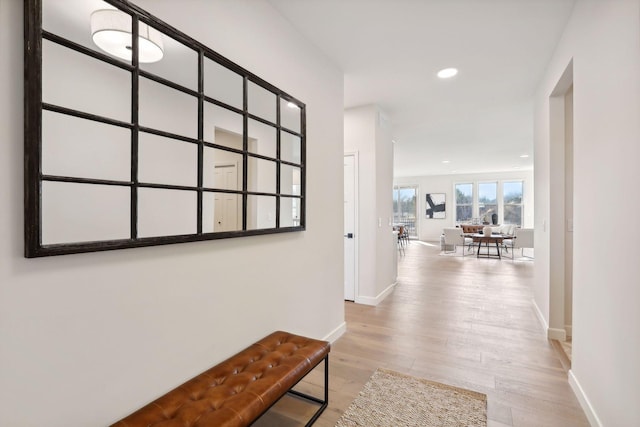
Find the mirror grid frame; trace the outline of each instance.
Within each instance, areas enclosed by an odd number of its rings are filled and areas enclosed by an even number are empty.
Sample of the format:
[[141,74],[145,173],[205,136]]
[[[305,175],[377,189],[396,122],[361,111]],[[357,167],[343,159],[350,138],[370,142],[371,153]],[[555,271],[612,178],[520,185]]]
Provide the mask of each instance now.
[[[25,257],[29,258],[130,248],[299,231],[306,230],[306,105],[302,102],[126,0],[102,0],[131,16],[132,42],[132,54],[131,63],[111,57],[98,49],[94,50],[46,30],[42,24],[42,0],[24,0],[24,215]],[[127,181],[44,174],[42,168],[42,122],[43,110],[130,130],[131,134],[131,179]],[[53,182],[116,186],[130,189],[130,237],[125,239],[42,244],[42,182]],[[130,73],[131,77],[131,121],[126,122],[58,105],[43,102],[43,70],[42,61],[43,39]],[[190,186],[139,182],[138,176],[138,140],[141,132],[197,145],[197,186]],[[192,191],[197,193],[197,231],[191,234],[139,237],[138,232],[138,192],[139,188]],[[139,82],[142,77],[196,98],[198,105],[198,131],[196,139],[140,125],[138,116],[139,96]],[[138,44],[139,23],[147,24],[196,52],[198,71],[197,92],[141,68],[138,56]],[[242,199],[242,227],[236,231],[203,232],[203,196],[207,193],[233,193]],[[204,141],[204,106],[206,102],[241,115],[243,122],[243,150]],[[203,185],[205,147],[242,155],[242,188],[234,190],[207,187]],[[235,107],[204,94],[204,68],[205,58],[213,61],[240,75],[243,81],[243,109]],[[272,193],[248,191],[248,168],[249,158],[268,160],[276,164],[276,190]],[[275,228],[248,229],[247,201],[249,196],[267,196],[275,198]],[[248,123],[249,118],[276,129],[276,158],[249,151]],[[276,122],[272,122],[249,112],[248,87],[249,81],[274,94],[276,98]],[[281,132],[300,138],[300,163],[281,159]],[[280,173],[282,164],[300,168],[299,194],[282,191]],[[292,103],[300,110],[299,132],[281,125],[281,101]],[[298,224],[281,226],[281,198],[296,201],[299,218]]]

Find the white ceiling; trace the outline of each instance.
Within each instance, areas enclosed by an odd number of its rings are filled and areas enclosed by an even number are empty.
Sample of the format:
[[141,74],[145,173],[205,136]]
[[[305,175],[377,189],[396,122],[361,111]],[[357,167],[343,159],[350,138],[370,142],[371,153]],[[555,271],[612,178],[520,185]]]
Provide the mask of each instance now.
[[[395,176],[452,174],[533,169],[533,93],[572,10],[575,0],[267,0],[345,72],[345,108],[376,103],[392,123],[395,152]],[[91,44],[87,18],[93,10],[110,6],[99,0],[66,0],[64,9],[57,0],[46,0],[44,9],[45,21],[60,24],[61,34],[79,32],[86,35],[86,43]],[[435,72],[446,67],[456,67],[461,71],[452,80],[439,80]],[[55,16],[61,9],[71,14],[68,18]],[[71,28],[68,22],[81,22],[81,28]]]
[[[407,176],[533,169],[533,94],[571,12],[575,0],[269,0],[291,23],[340,67],[345,73],[345,108],[376,103],[392,122],[395,153],[395,176]],[[446,67],[457,67],[460,73],[451,80],[439,80],[435,72]]]

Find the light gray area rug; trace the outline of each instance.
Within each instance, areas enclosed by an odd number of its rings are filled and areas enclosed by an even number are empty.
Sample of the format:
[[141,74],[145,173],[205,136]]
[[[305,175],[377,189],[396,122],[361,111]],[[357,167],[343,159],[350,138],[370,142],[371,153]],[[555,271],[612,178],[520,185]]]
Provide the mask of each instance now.
[[358,396],[338,421],[335,427],[481,427],[487,427],[486,413],[487,402],[485,394],[459,388],[379,368],[364,386]]

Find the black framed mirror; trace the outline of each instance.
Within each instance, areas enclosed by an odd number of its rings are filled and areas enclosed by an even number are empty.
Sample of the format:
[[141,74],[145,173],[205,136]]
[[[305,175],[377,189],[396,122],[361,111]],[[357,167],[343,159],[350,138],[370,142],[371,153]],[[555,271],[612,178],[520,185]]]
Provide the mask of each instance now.
[[123,0],[25,0],[25,257],[37,257],[305,230],[305,149],[306,143],[305,104],[131,3]]

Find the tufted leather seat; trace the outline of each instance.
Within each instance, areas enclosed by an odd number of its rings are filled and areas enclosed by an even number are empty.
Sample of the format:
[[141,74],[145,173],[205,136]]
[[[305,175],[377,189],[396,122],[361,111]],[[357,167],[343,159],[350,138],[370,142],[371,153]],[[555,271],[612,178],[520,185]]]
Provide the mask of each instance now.
[[[324,359],[325,363],[325,382],[328,376],[326,364],[330,347],[328,342],[308,338],[281,331],[277,331],[221,363],[200,374],[142,408],[116,423],[111,427],[232,427],[249,425],[254,421]],[[317,415],[326,407],[326,403],[318,399],[310,398],[317,403],[325,403]],[[328,384],[325,383],[325,402],[327,397]]]

